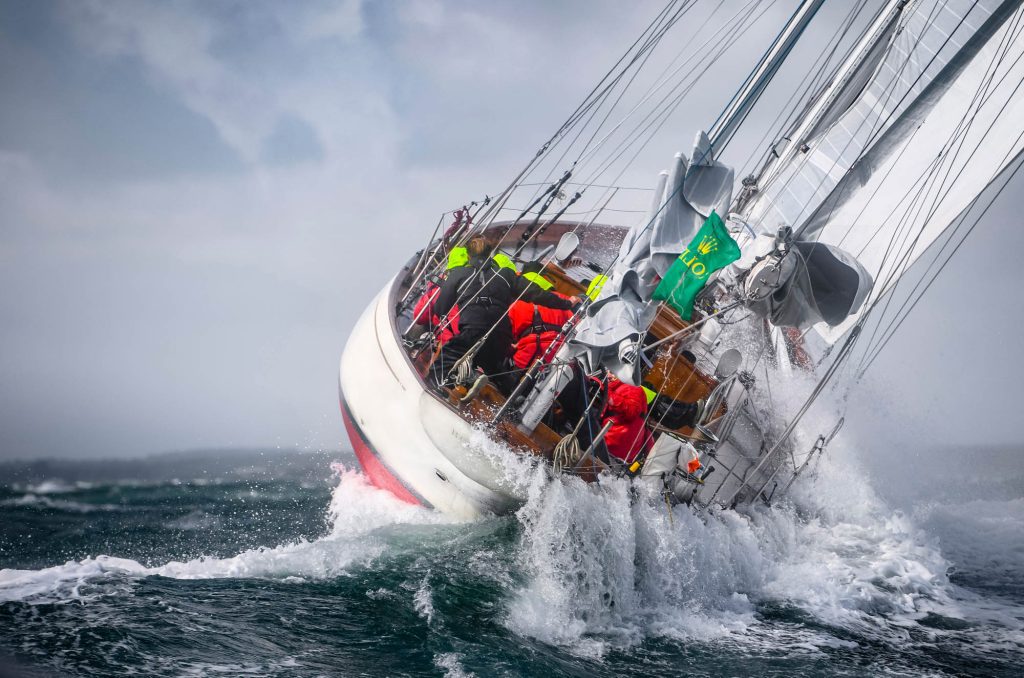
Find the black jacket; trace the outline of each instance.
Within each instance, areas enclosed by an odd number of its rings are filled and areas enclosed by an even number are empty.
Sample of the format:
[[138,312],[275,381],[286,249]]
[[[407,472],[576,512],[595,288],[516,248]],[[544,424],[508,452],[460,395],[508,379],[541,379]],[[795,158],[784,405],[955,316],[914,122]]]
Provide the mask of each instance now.
[[470,311],[470,318],[479,314],[473,307],[488,311],[480,315],[495,317],[503,313],[518,299],[555,309],[572,310],[573,303],[543,289],[518,275],[510,269],[501,267],[491,258],[473,258],[468,265],[451,270],[442,285],[435,304],[435,310],[440,316],[448,313],[457,302],[460,307],[460,328],[467,318],[466,313]]

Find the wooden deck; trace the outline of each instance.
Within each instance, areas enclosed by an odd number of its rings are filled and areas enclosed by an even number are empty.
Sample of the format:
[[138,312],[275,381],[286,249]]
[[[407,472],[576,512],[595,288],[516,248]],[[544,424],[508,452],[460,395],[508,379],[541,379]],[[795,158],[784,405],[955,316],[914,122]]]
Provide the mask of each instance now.
[[[695,402],[699,399],[708,397],[717,384],[716,380],[700,371],[669,342],[658,350],[651,368],[643,375],[644,381],[671,398],[685,402]],[[543,423],[529,436],[510,421],[503,420],[493,425],[494,437],[515,449],[545,457],[550,462],[553,448],[562,437]],[[447,404],[469,421],[490,426],[494,416],[505,401],[505,397],[492,385],[486,385],[474,399],[466,403],[460,402],[467,392],[466,386],[458,386],[447,390]],[[689,326],[676,314],[663,305],[650,329],[651,341],[664,338]],[[544,276],[553,282],[555,291],[570,296],[582,296],[585,292],[581,285],[567,275],[557,266],[549,264]],[[430,364],[436,357],[436,351],[433,355],[421,354],[415,362],[420,375],[426,380]],[[673,430],[683,436],[692,436],[692,431],[688,426]],[[592,478],[597,475],[592,471],[580,475]]]
[[[464,404],[461,400],[467,393],[466,387],[460,386],[442,392],[429,383],[429,369],[437,354],[436,350],[409,358],[425,389],[468,421],[492,428],[494,438],[520,451],[541,456],[550,461],[553,449],[562,436],[543,423],[529,436],[506,418],[492,425],[493,418],[505,401],[505,397],[492,385],[485,386],[474,399]],[[644,381],[673,399],[688,402],[694,402],[709,395],[718,384],[711,376],[702,373],[675,346],[673,342],[668,342],[655,353],[652,367],[643,374]],[[690,325],[674,312],[662,305],[649,331],[649,342],[664,338],[681,330]],[[553,282],[555,291],[570,296],[585,296],[585,288],[556,265],[549,263],[543,275]],[[597,461],[592,461],[587,468],[577,468],[576,473],[587,480],[593,480],[604,465]],[[557,238],[566,225],[557,223],[548,237]],[[673,431],[683,436],[693,435],[690,428],[684,427]],[[394,315],[392,321],[397,340],[401,340]],[[404,285],[395,287],[395,295],[406,290]],[[603,232],[601,237],[608,239],[608,234]]]

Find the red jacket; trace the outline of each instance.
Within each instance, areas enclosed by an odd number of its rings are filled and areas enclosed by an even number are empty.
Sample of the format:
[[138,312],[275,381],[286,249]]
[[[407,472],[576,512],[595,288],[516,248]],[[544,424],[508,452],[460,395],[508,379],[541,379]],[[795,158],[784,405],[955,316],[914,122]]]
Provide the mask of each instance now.
[[[556,339],[561,328],[573,315],[572,310],[560,310],[541,306],[520,300],[513,303],[508,313],[514,339],[513,350],[513,362],[518,368],[525,369],[537,358],[542,356]],[[555,346],[548,356],[546,363],[550,361],[559,346]]]
[[610,454],[628,464],[633,462],[642,451],[649,451],[653,445],[653,438],[646,425],[647,406],[646,395],[641,387],[627,384],[613,378],[609,380],[607,402],[601,423],[613,422],[604,439]]
[[[416,324],[433,328],[441,325],[442,319],[435,312],[434,307],[441,287],[432,282],[427,282],[425,291],[416,304],[413,311],[413,317]],[[445,324],[438,337],[439,344],[443,344],[459,333],[458,326],[459,310],[457,305],[453,305],[448,314],[449,323]]]

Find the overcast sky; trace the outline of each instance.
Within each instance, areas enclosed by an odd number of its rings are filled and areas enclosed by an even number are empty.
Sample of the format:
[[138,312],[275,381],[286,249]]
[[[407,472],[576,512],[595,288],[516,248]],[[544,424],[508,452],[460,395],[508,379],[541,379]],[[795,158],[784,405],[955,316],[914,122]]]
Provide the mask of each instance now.
[[[425,241],[442,211],[501,189],[663,5],[663,0],[634,2],[595,1],[196,2],[0,0],[0,457],[133,455],[202,446],[347,447],[338,411],[336,368],[347,333],[363,307],[403,261]],[[944,274],[933,297],[874,367],[891,387],[873,389],[869,407],[906,417],[901,429],[939,441],[976,440],[1017,442],[1017,385],[1024,373],[1017,348],[1020,325],[1020,190],[964,248],[961,266]],[[622,182],[651,184],[676,150],[688,150],[694,133],[711,122],[720,102],[741,79],[797,2],[777,0],[715,79],[679,111]],[[836,25],[846,3],[827,3],[802,50],[813,59],[816,36]],[[734,145],[741,163],[776,110],[760,111]]]

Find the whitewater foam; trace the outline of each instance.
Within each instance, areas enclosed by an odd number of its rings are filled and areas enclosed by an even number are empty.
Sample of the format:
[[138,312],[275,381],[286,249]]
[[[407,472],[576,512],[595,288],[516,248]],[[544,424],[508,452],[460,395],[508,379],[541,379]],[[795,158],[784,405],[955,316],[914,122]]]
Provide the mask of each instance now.
[[48,479],[36,484],[29,484],[24,489],[27,494],[43,495],[48,494],[56,494],[72,492],[78,489],[87,489],[92,485],[88,483],[81,483],[71,484],[59,479]]
[[445,671],[445,678],[470,678],[476,674],[468,672],[462,667],[461,661],[461,656],[457,653],[443,653],[439,654],[434,657],[434,666]]
[[[686,507],[676,506],[670,514],[656,493],[638,487],[638,501],[633,501],[626,481],[610,480],[597,487],[570,480],[549,484],[517,514],[523,526],[519,556],[528,578],[509,601],[505,623],[513,631],[584,655],[601,656],[613,647],[630,647],[649,637],[667,637],[685,641],[736,640],[777,643],[779,638],[763,638],[760,615],[764,606],[783,606],[811,616],[827,626],[857,631],[859,635],[881,642],[899,643],[922,629],[935,638],[946,632],[936,626],[962,627],[978,623],[995,624],[1002,630],[986,634],[986,642],[1024,648],[1021,624],[1010,608],[985,603],[948,581],[949,564],[933,541],[906,515],[892,511],[874,495],[853,467],[832,457],[824,462],[815,478],[809,477],[784,505],[697,515]],[[787,641],[790,647],[808,650],[844,641],[805,629]]]
[[434,614],[432,591],[429,580],[430,574],[429,569],[416,591],[413,599],[416,612],[430,624],[433,620]]

